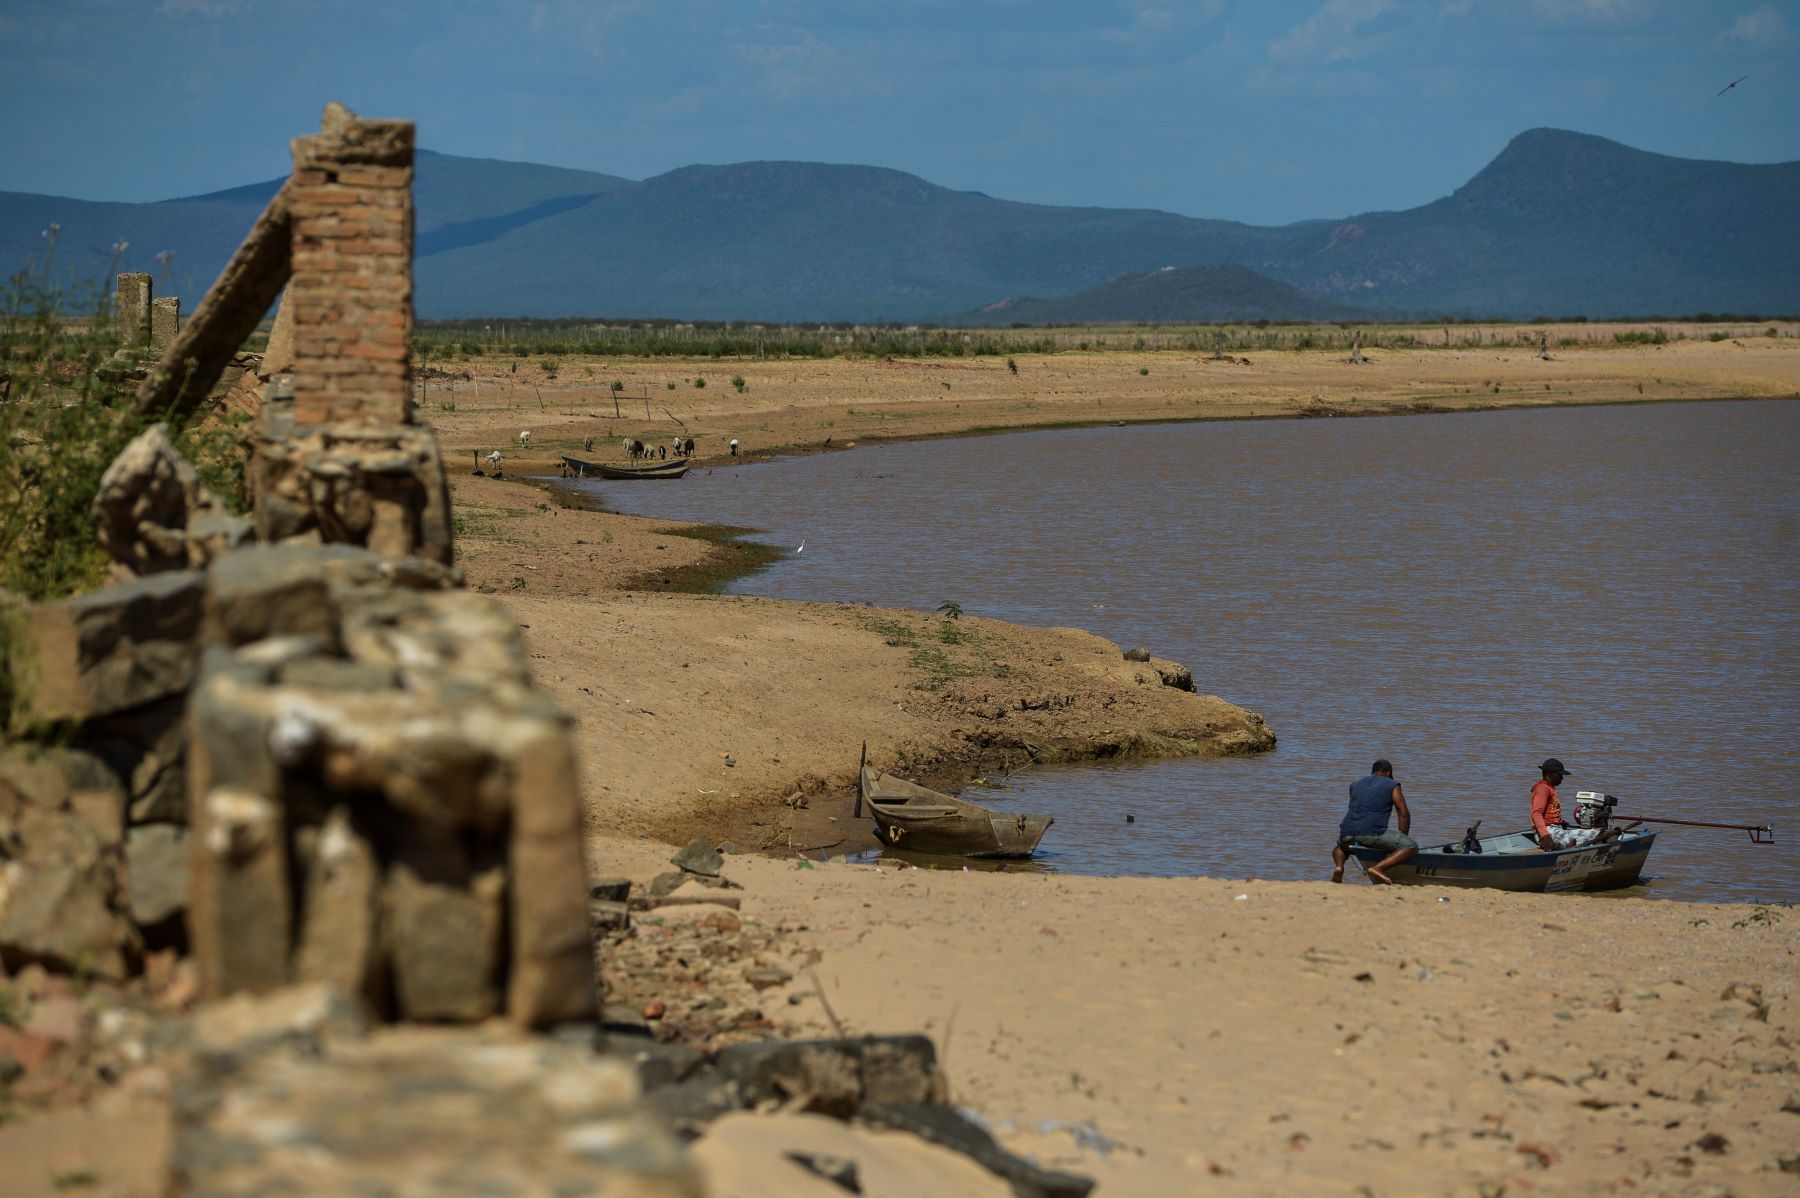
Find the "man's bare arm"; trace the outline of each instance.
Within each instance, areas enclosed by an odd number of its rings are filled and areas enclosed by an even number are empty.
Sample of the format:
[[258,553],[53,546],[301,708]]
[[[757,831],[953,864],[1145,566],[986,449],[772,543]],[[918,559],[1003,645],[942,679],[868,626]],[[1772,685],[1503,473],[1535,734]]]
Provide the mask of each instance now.
[[1410,833],[1410,812],[1403,794],[1400,784],[1396,782],[1391,795],[1392,801],[1398,816],[1398,830],[1402,833]]

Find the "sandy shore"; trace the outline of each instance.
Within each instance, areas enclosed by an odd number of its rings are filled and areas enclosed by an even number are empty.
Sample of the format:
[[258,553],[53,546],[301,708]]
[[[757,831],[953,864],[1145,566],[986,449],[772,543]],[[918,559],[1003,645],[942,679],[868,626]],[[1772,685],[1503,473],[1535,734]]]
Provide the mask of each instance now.
[[1084,760],[1098,757],[1244,753],[1273,747],[1274,738],[1257,715],[1206,693],[1224,680],[1198,679],[1199,695],[1164,685],[1156,662],[1127,662],[1119,646],[1080,630],[1024,628],[990,620],[842,605],[612,589],[635,578],[673,586],[687,569],[702,569],[710,546],[648,520],[557,507],[524,483],[471,478],[456,480],[457,513],[466,529],[458,553],[471,584],[504,595],[523,626],[540,684],[572,715],[581,752],[589,825],[596,836],[644,836],[675,843],[699,833],[752,848],[844,853],[874,845],[867,820],[851,823],[848,809],[862,742],[877,765],[957,788],[979,773],[1002,774],[1031,762]]
[[[694,437],[701,461],[723,458],[733,437],[745,456],[839,448],[856,443],[1074,423],[1351,415],[1529,406],[1800,395],[1800,348],[1794,324],[1782,324],[1786,336],[1709,342],[1697,329],[1669,344],[1554,348],[1549,362],[1523,348],[1371,350],[1366,364],[1348,365],[1341,351],[1252,351],[1248,365],[1189,352],[1115,350],[1015,356],[1016,373],[1000,358],[901,360],[754,360],[561,358],[553,377],[537,359],[461,358],[440,365],[450,373],[420,383],[420,412],[437,427],[453,468],[473,461],[473,451],[504,450],[509,473],[553,470],[564,452],[623,462],[623,437],[662,447],[678,434]],[[1573,326],[1559,331],[1606,337],[1605,328]],[[533,432],[530,451],[517,450],[517,433]]]
[[[1112,879],[806,864],[758,857],[729,857],[725,876],[741,884],[745,929],[770,931],[793,981],[761,995],[763,1009],[801,1034],[834,1034],[818,995],[851,1033],[929,1032],[942,1050],[955,1100],[977,1113],[1014,1150],[1100,1180],[1099,1195],[1248,1194],[1780,1194],[1800,1190],[1800,1074],[1795,1073],[1800,919],[1790,911],[1586,897],[1203,879]],[[608,841],[596,844],[596,867],[643,881],[668,867],[661,847]],[[638,976],[630,992],[678,1008],[710,998],[708,988]],[[1325,855],[1309,840],[1295,851]]]
[[[872,609],[672,593],[720,568],[717,546],[671,523],[561,508],[540,488],[454,471],[460,558],[472,584],[505,595],[525,627],[541,682],[574,716],[583,758],[593,870],[645,880],[667,868],[668,845],[696,832],[736,842],[727,875],[746,886],[745,923],[765,929],[796,980],[763,996],[766,1014],[804,1034],[830,1032],[813,980],[850,1031],[929,1031],[944,1049],[955,1095],[1020,1151],[1100,1178],[1102,1194],[1794,1193],[1800,1117],[1794,996],[1800,928],[1791,911],[1594,898],[1192,879],[1110,879],[925,871],[805,862],[869,843],[847,811],[858,743],[867,738],[878,762],[948,786],[1025,761],[1033,750],[1068,760],[1125,753],[1244,751],[1264,732],[1228,678],[1196,678],[1202,698],[1175,690],[1091,634]],[[665,437],[677,415],[711,456],[733,435],[753,454],[1061,422],[1342,413],[1796,394],[1800,349],[1786,340],[1564,351],[1547,363],[1524,351],[1385,354],[1359,367],[1316,354],[1259,354],[1248,368],[1173,354],[1069,354],[1004,362],[595,363],[593,384],[522,385],[479,373],[453,411],[426,410],[455,454],[534,430],[532,453],[506,452],[509,470],[541,468],[593,435],[602,460],[615,460],[618,436]],[[1326,873],[1329,828],[1294,840]],[[616,418],[604,382],[616,376],[639,408]],[[672,1005],[695,1000],[691,979],[666,995]],[[632,996],[655,991],[655,976],[633,979]]]

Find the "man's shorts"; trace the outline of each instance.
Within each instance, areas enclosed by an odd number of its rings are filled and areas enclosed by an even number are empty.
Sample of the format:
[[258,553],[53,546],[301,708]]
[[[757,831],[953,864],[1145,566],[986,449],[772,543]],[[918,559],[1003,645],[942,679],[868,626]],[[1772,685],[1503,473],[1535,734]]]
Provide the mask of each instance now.
[[1348,848],[1352,846],[1372,848],[1390,853],[1404,849],[1418,849],[1418,843],[1407,834],[1391,829],[1377,835],[1364,835],[1339,836],[1339,847]]
[[1557,849],[1561,849],[1584,846],[1593,842],[1601,835],[1602,830],[1597,828],[1584,828],[1555,825],[1546,827],[1553,845]]

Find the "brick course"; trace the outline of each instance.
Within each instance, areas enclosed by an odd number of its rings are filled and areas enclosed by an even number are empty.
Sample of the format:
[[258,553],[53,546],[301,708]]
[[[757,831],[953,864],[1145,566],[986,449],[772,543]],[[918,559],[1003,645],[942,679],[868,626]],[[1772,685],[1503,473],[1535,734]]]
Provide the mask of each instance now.
[[413,233],[412,201],[414,128],[411,122],[328,118],[323,133],[294,141],[293,274],[288,294],[295,326],[293,377],[294,419],[300,427],[347,422],[411,423],[409,347],[413,324],[411,264]]

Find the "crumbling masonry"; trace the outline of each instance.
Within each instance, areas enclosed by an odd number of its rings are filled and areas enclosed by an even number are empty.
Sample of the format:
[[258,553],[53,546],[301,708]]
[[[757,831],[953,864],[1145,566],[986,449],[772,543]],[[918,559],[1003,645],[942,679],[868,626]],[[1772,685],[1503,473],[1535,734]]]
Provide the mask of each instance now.
[[339,111],[328,111],[323,133],[294,141],[294,173],[286,187],[291,228],[291,276],[282,316],[292,315],[281,341],[291,332],[291,375],[273,378],[252,469],[258,539],[276,543],[300,539],[362,544],[388,554],[417,554],[448,565],[452,556],[447,490],[434,436],[412,423],[408,345],[413,325],[411,283],[413,127],[409,122],[358,121]]
[[120,276],[122,311],[146,341],[166,331],[173,338],[137,392],[140,412],[193,414],[284,285],[288,290],[259,380],[265,380],[249,473],[253,519],[230,516],[180,459],[160,425],[131,445],[108,472],[94,509],[119,585],[29,611],[13,662],[29,697],[12,730],[33,737],[58,732],[64,747],[0,761],[0,960],[126,976],[159,944],[191,947],[205,997],[270,990],[295,982],[328,982],[388,1018],[470,1022],[503,1013],[527,1027],[594,1018],[596,1001],[573,754],[564,718],[532,686],[516,623],[500,603],[465,591],[454,567],[446,483],[433,434],[413,424],[409,398],[413,125],[361,119],[332,104],[319,134],[294,141],[294,172],[189,321],[152,304],[148,276]]

